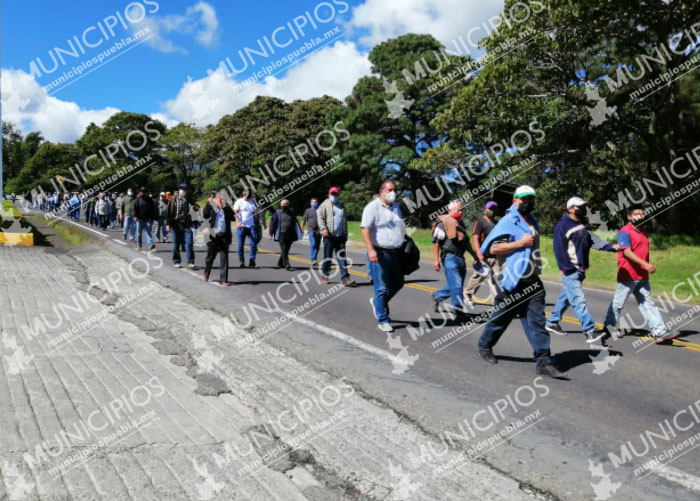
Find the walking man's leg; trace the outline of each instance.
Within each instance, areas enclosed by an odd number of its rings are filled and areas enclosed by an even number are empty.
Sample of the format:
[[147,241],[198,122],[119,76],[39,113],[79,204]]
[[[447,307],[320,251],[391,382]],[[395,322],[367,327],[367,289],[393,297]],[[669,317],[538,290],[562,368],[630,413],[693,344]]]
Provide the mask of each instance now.
[[239,262],[242,266],[245,263],[244,258],[244,250],[246,234],[245,232],[245,228],[237,228],[237,250]]
[[185,228],[184,232],[184,236],[186,255],[188,265],[194,264],[195,260],[193,242],[193,233],[191,228]]
[[663,319],[656,305],[650,290],[650,285],[648,280],[640,280],[633,292],[638,303],[638,307],[649,327],[652,337],[663,337],[667,332]]
[[621,312],[625,303],[635,284],[632,280],[629,282],[618,282],[613,299],[608,309],[604,323],[604,329],[617,326],[619,322]]

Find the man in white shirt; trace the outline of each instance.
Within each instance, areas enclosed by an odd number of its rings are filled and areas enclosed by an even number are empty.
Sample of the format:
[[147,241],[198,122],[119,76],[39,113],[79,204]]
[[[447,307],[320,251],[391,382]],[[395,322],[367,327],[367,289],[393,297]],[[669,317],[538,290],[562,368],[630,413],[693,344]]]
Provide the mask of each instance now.
[[234,211],[236,220],[237,234],[237,244],[240,267],[245,269],[244,253],[244,249],[246,237],[249,237],[250,252],[249,255],[249,268],[258,268],[256,263],[257,243],[259,240],[255,223],[255,216],[257,212],[257,204],[250,198],[247,190],[244,190],[242,198],[237,199],[234,205]]
[[374,297],[370,298],[370,304],[377,319],[379,329],[385,332],[392,332],[393,328],[390,323],[388,302],[404,286],[403,272],[399,258],[399,253],[405,238],[405,225],[399,207],[395,202],[396,196],[396,186],[393,181],[387,180],[381,186],[379,195],[363,209],[361,224],[363,239],[367,249],[369,258],[368,270],[373,281]]

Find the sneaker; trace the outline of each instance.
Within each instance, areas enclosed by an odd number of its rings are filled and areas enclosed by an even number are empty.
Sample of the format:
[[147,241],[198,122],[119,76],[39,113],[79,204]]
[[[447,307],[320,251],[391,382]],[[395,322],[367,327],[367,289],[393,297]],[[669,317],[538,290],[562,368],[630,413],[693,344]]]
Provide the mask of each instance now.
[[620,339],[624,337],[624,333],[619,329],[613,326],[604,326],[603,329],[606,333],[610,335],[613,339]]
[[137,252],[138,251],[142,251],[143,250],[142,247],[136,247]]
[[328,285],[330,283],[329,279],[325,278],[324,278],[319,282],[324,285]]
[[568,334],[567,332],[563,330],[559,323],[555,323],[546,323],[545,328],[548,332],[559,335],[564,336]]
[[187,266],[189,269],[196,270],[197,268],[195,264],[193,263],[189,263]]
[[435,313],[439,312],[440,301],[433,295],[431,295],[432,302],[431,300],[433,310]]
[[492,351],[492,349],[487,349],[483,350],[478,350],[479,354],[480,355],[482,359],[491,364],[497,364],[498,362],[497,358],[495,356]]
[[344,287],[351,287],[355,285],[355,281],[349,278],[342,281],[341,284]]
[[374,304],[373,299],[374,301],[374,297],[370,297],[369,300],[370,305],[372,309],[374,317],[377,318],[376,310]]
[[210,281],[209,280],[209,276],[206,274],[203,275],[203,280],[206,282]]
[[652,335],[655,344],[662,344],[667,341],[671,341],[681,336],[681,332],[677,331],[673,333],[667,332],[655,335]]
[[394,330],[390,323],[380,323],[382,324],[378,324],[378,327],[381,331],[386,332],[393,332]]
[[178,268],[182,268],[182,265],[179,263],[177,263],[173,265],[175,266],[173,267]]
[[564,378],[568,377],[567,373],[560,371],[553,363],[549,362],[543,362],[538,364],[536,368],[536,374],[550,377],[555,378]]
[[474,308],[474,304],[470,296],[465,296],[464,301],[464,305],[470,308]]
[[244,262],[240,262],[239,267],[241,268],[245,268],[246,266]]
[[252,268],[257,269],[259,268],[255,260],[250,260],[249,263],[248,267]]
[[219,285],[221,287],[228,287],[228,282],[220,282]]
[[315,262],[312,262],[311,267],[313,269],[318,269],[319,267],[319,263],[317,261],[313,261]]
[[153,244],[149,247],[149,251],[150,249],[151,251],[155,249],[156,248],[155,244]]
[[[126,242],[127,237],[125,233],[123,236],[123,240],[125,240]],[[90,225],[93,226],[94,228],[94,225]]]
[[599,340],[605,336],[607,331],[595,329],[589,332],[585,333],[584,333],[586,337],[586,342],[589,344],[593,343]]
[[287,271],[292,271],[292,267],[289,265],[287,265],[286,268]]

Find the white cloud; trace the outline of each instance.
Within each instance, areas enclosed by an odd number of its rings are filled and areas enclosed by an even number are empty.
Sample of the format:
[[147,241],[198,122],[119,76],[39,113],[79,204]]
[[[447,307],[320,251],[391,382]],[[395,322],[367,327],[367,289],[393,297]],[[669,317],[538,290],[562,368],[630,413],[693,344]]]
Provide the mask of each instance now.
[[481,30],[473,33],[473,39],[481,38],[492,28],[487,24],[485,28],[481,25],[491,17],[497,15],[503,8],[505,0],[485,0],[469,2],[462,0],[366,0],[364,3],[354,8],[347,27],[361,34],[359,41],[363,45],[372,46],[389,39],[408,33],[431,34],[449,48],[461,44],[460,37],[466,41],[468,31],[472,28],[482,26]]
[[271,76],[258,85],[240,88],[240,82],[226,76],[221,68],[209,76],[196,80],[191,79],[184,84],[175,98],[166,102],[164,108],[167,115],[182,121],[191,122],[201,125],[214,124],[224,115],[231,113],[253,101],[257,95],[274,96],[289,101],[297,99],[305,99],[327,95],[343,99],[350,93],[357,80],[363,76],[370,74],[370,64],[365,53],[360,52],[353,42],[338,42],[331,46],[325,47],[313,53],[287,71],[286,75],[279,78]]
[[84,110],[76,103],[62,100],[48,95],[45,89],[39,85],[33,77],[22,70],[2,69],[2,98],[3,120],[14,123],[25,134],[32,131],[40,131],[46,140],[54,142],[73,142],[83,134],[87,125],[92,122],[100,125],[111,116],[121,110],[113,107],[109,107],[98,110]]
[[142,22],[131,25],[134,33],[148,27],[153,34],[146,43],[159,52],[188,54],[187,50],[169,39],[164,35],[174,34],[194,36],[195,40],[202,46],[210,47],[217,43],[220,25],[215,8],[210,4],[204,1],[199,2],[187,8],[184,15],[176,14],[162,16],[154,15],[144,18]]

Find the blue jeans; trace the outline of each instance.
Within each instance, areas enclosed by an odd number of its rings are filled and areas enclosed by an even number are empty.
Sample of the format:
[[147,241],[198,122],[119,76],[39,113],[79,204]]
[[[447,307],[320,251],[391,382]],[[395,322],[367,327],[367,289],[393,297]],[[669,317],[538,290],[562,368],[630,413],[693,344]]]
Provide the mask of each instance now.
[[605,326],[616,326],[619,321],[621,311],[630,293],[634,294],[637,301],[639,310],[648,324],[653,336],[657,336],[665,334],[667,330],[662,317],[656,306],[650,290],[650,285],[648,280],[632,280],[618,283],[613,299],[608,309],[605,321]]
[[511,322],[516,317],[520,319],[527,338],[533,349],[536,364],[551,362],[550,341],[549,333],[545,329],[545,291],[542,282],[538,279],[533,283],[526,285],[521,283],[511,292],[500,290],[496,296],[490,317],[478,342],[478,346],[480,350],[492,349],[496,344]]
[[334,252],[336,255],[336,259],[340,275],[342,281],[349,279],[349,272],[347,271],[346,254],[346,237],[335,237],[332,236],[323,238],[324,246],[324,258],[322,264],[322,277],[329,277]]
[[133,216],[125,216],[124,218],[123,235],[126,236],[132,240],[135,240],[136,226]]
[[157,222],[156,237],[164,240],[167,239],[168,233],[167,229],[166,228],[166,224],[165,217],[158,217]]
[[237,240],[238,256],[240,264],[244,262],[244,250],[246,237],[249,237],[250,241],[250,248],[249,259],[254,261],[256,259],[257,245],[257,230],[253,227],[243,227],[238,229],[237,230]]
[[437,301],[443,301],[451,297],[452,306],[456,309],[462,309],[464,305],[463,294],[463,290],[464,280],[466,276],[466,263],[464,257],[458,256],[450,253],[446,253],[443,265],[447,283],[445,287],[435,292],[433,296]]
[[142,240],[144,229],[146,234],[146,245],[150,247],[153,243],[152,234],[152,220],[140,220],[136,222],[137,242],[137,247],[143,247]]
[[563,314],[570,305],[572,307],[578,319],[582,326],[582,332],[587,333],[592,332],[595,328],[595,323],[587,308],[585,297],[583,292],[582,283],[585,279],[585,273],[577,271],[568,275],[562,273],[561,278],[563,286],[561,293],[547,322],[547,326],[560,322]]
[[321,241],[321,237],[320,233],[313,232],[312,230],[308,232],[309,243],[310,259],[312,263],[316,263]]
[[179,222],[175,222],[172,228],[173,236],[174,234],[173,243],[173,264],[180,264],[181,260],[180,251],[180,246],[184,243],[186,254],[187,264],[194,264],[193,232],[191,228],[186,228],[184,224]]
[[404,278],[398,255],[378,250],[378,263],[369,262],[369,273],[373,280],[374,295],[373,302],[376,314],[377,320],[379,324],[389,323],[389,302],[393,297],[404,285]]

